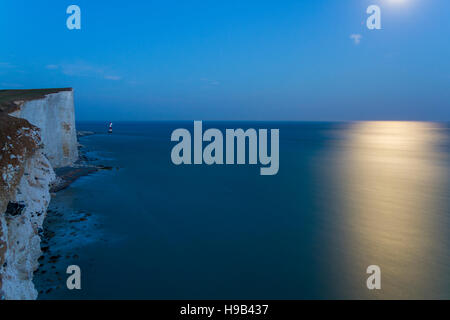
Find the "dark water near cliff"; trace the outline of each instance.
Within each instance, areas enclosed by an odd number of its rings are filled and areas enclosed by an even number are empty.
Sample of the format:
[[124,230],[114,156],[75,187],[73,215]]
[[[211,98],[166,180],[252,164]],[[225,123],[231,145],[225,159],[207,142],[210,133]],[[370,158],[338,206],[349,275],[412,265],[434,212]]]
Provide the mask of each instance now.
[[[217,299],[386,298],[450,298],[450,190],[449,175],[450,161],[449,126],[444,124],[400,122],[326,123],[225,123],[204,122],[204,128],[280,128],[280,170],[277,176],[259,176],[259,166],[174,166],[170,160],[170,133],[181,126],[192,131],[193,123],[156,122],[152,123],[115,123],[113,135],[98,134],[80,139],[97,162],[121,169],[101,172],[82,178],[52,199],[51,209],[62,217],[49,213],[50,227],[56,234],[49,243],[52,254],[61,256],[55,263],[43,262],[48,271],[36,275],[35,282],[40,290],[53,289],[39,298],[80,298]],[[82,272],[82,291],[69,291],[65,286],[65,268],[71,264],[80,265]],[[380,265],[382,274],[382,291],[369,291],[366,287],[368,265]],[[106,123],[78,123],[78,130],[105,131]]]

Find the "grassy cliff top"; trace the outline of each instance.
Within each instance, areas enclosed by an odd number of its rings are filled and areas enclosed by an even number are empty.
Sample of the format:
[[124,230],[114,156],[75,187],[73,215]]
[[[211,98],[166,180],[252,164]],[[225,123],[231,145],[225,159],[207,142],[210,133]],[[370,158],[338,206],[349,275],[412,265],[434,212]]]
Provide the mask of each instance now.
[[71,91],[73,88],[54,88],[52,89],[39,89],[17,90],[0,90],[0,112],[5,112],[9,113],[15,110],[16,106],[13,101],[26,101],[40,99],[45,97],[46,95],[56,93],[63,91]]

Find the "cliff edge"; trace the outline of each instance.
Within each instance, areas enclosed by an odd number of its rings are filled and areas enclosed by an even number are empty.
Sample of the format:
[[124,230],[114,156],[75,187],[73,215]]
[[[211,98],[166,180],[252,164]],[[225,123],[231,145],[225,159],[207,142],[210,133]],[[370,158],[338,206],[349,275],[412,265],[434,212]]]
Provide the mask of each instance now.
[[22,118],[27,120],[33,125],[41,129],[41,137],[44,143],[44,152],[47,157],[54,168],[69,166],[78,159],[78,152],[75,125],[74,102],[73,90],[69,88],[61,89],[27,90],[0,90],[0,104],[6,113],[17,118]]
[[44,90],[0,90],[0,299],[37,299],[37,293],[32,282],[33,272],[38,266],[38,259],[41,254],[40,245],[40,233],[50,199],[49,185],[55,178],[53,168],[70,165],[79,158],[76,139],[73,97],[73,89],[46,89]]

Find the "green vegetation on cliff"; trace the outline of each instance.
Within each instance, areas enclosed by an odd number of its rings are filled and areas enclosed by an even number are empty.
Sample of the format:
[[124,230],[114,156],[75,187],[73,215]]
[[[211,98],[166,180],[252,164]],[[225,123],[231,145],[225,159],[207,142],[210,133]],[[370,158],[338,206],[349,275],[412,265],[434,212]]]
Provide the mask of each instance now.
[[14,103],[14,101],[26,101],[44,98],[46,95],[56,93],[63,91],[71,91],[73,88],[56,88],[52,89],[36,89],[14,90],[0,90],[0,112],[5,112],[9,113],[14,111],[17,107]]

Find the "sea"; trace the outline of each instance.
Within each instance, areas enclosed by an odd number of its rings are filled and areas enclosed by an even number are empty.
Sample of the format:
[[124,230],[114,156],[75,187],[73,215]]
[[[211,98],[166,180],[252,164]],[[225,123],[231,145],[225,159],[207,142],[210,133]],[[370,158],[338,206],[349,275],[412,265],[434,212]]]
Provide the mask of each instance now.
[[[41,266],[33,278],[41,299],[422,299],[450,299],[450,125],[446,123],[418,122],[203,122],[203,128],[234,129],[264,128],[280,130],[279,172],[272,176],[260,175],[260,165],[173,165],[170,152],[176,143],[171,141],[171,133],[178,128],[187,128],[193,135],[193,121],[173,122],[114,122],[112,135],[107,133],[108,122],[77,122],[77,129],[96,132],[79,140],[91,163],[109,167],[81,178],[53,196],[44,228],[48,239],[43,245],[47,253],[40,260]],[[81,271],[81,290],[69,290],[66,281],[72,275],[65,272],[70,265],[79,266]],[[370,266],[380,267],[380,289],[369,289],[367,281],[372,276]]]

